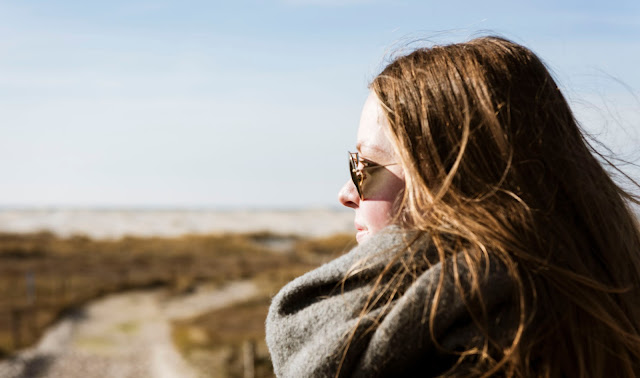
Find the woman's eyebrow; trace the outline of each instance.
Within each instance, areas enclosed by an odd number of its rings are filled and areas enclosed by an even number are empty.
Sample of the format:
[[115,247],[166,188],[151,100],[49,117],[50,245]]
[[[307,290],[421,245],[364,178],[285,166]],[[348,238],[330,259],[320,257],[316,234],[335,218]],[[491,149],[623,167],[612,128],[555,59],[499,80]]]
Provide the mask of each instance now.
[[[393,156],[388,152],[381,148],[376,145],[365,142],[358,142],[356,145],[357,151],[361,154],[370,159],[379,160],[384,160]],[[364,148],[364,153],[363,151]]]
[[360,152],[362,148],[366,149],[371,150],[385,154],[387,153],[385,150],[375,145],[369,143],[365,141],[366,142],[357,142],[356,145],[356,149]]

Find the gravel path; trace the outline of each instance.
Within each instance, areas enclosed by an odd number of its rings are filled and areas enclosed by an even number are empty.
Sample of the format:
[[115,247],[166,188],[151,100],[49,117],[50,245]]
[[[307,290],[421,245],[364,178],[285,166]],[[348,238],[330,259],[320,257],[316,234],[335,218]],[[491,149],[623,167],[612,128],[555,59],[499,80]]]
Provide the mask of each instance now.
[[0,377],[14,378],[39,377],[73,378],[78,377],[111,377],[128,378],[155,377],[160,378],[183,377],[188,378],[198,376],[195,372],[174,348],[170,334],[170,320],[190,317],[249,298],[257,292],[255,285],[248,281],[238,281],[219,289],[202,288],[192,294],[174,298],[167,297],[164,290],[136,291],[113,295],[94,301],[52,327],[43,337],[37,346],[22,352],[14,358],[0,363]]

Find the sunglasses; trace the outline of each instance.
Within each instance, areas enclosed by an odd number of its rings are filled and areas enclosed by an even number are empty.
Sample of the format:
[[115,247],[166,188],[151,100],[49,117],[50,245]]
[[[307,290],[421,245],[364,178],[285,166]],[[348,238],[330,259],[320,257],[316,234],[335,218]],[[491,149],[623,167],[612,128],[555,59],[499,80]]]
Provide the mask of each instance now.
[[[395,163],[385,165],[381,165],[365,159],[361,158],[358,152],[348,152],[349,156],[349,165],[351,178],[357,190],[360,200],[364,200],[365,195],[364,188],[364,183],[366,178],[371,177],[373,173],[372,170],[397,164]],[[365,170],[370,174],[367,176],[365,174]]]

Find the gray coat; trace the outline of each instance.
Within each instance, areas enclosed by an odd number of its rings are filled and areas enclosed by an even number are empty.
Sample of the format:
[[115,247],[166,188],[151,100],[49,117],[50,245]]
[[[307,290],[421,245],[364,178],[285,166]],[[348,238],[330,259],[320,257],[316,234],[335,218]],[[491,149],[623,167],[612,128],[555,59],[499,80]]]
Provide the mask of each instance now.
[[[407,254],[405,241],[413,236],[391,226],[344,255],[290,282],[273,298],[266,324],[266,338],[277,377],[335,377],[338,370],[341,377],[421,376],[435,376],[447,372],[454,375],[463,372],[469,361],[456,365],[458,356],[450,352],[476,345],[481,346],[484,341],[483,334],[471,319],[469,312],[453,282],[451,264],[446,264],[444,283],[432,332],[429,326],[430,309],[442,268],[429,245],[429,239],[424,235],[416,244],[423,249],[418,251],[434,263],[423,267],[401,287],[400,293],[383,299],[380,304],[362,313],[363,307],[372,292],[373,284],[383,270],[394,257]],[[511,330],[505,323],[512,324],[513,316],[505,315],[512,312],[512,285],[504,270],[492,264],[488,278],[481,281],[481,290],[492,334],[504,334]],[[458,271],[464,286],[466,269],[460,257]],[[385,277],[389,280],[398,269],[392,269]],[[438,347],[432,339],[438,340]]]

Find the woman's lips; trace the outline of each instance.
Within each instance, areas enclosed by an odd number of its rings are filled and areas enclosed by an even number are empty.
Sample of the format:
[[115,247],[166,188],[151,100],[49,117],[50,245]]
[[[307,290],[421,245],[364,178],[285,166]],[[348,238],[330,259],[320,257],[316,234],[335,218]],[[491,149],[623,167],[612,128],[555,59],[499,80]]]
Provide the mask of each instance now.
[[356,239],[358,243],[361,243],[368,235],[368,231],[366,230],[361,230],[356,233]]
[[357,232],[356,235],[356,239],[358,243],[361,243],[368,234],[368,229],[365,227],[357,223],[354,224]]

